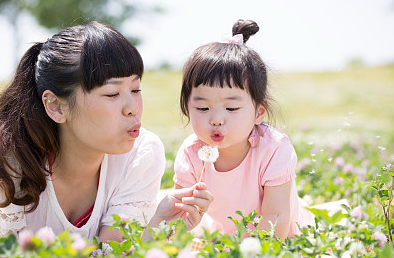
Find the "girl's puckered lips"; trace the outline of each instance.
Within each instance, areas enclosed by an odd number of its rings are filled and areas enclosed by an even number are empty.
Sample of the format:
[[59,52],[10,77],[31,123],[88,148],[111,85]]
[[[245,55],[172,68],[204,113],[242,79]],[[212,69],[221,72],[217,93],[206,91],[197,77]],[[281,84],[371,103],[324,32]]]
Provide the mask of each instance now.
[[224,138],[224,137],[220,131],[218,130],[215,130],[211,131],[211,139],[215,142],[219,142],[223,140]]
[[140,124],[133,126],[129,131],[128,129],[128,134],[134,138],[137,138],[138,137],[140,132],[141,124]]

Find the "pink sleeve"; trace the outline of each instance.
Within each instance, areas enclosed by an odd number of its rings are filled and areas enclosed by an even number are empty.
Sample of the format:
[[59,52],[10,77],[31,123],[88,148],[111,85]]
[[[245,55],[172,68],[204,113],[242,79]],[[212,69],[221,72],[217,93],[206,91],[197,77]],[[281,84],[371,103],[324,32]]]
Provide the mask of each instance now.
[[175,183],[185,188],[185,187],[189,187],[197,183],[198,182],[194,167],[191,161],[190,153],[187,152],[193,150],[189,150],[185,144],[182,144],[182,145],[178,151],[174,164],[174,170],[175,174],[173,178],[174,183]]
[[278,147],[274,150],[270,159],[267,165],[264,169],[263,167],[261,182],[261,186],[277,186],[285,183],[295,178],[295,169],[297,161],[297,157],[294,149],[288,138],[282,138]]

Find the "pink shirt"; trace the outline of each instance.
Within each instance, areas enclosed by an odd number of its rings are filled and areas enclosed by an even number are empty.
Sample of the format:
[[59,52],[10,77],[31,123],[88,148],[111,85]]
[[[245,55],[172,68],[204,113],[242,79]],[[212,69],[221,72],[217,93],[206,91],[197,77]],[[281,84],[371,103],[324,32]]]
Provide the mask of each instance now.
[[[239,220],[241,217],[234,212],[240,210],[245,216],[254,210],[261,216],[261,207],[264,194],[264,186],[277,186],[293,180],[291,199],[291,222],[289,236],[300,233],[296,222],[302,226],[309,224],[313,224],[313,216],[310,212],[303,208],[297,194],[295,183],[295,168],[297,161],[296,153],[287,136],[267,125],[259,125],[254,128],[249,138],[251,147],[245,158],[239,166],[230,171],[224,172],[220,172],[216,171],[213,163],[207,163],[205,169],[203,180],[214,197],[214,201],[211,204],[207,212],[214,221],[214,225],[211,225],[211,230],[220,229],[222,233],[230,234],[234,234],[236,230],[234,223],[226,217],[230,216]],[[188,187],[198,182],[201,174],[203,163],[198,157],[198,150],[205,144],[193,134],[186,139],[178,151],[174,166],[175,173],[174,178],[174,182],[183,187]]]

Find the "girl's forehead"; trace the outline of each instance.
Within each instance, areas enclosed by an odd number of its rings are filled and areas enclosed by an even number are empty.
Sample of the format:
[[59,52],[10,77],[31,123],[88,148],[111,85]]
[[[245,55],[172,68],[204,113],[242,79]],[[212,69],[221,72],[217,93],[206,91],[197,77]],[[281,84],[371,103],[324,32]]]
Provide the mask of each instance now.
[[191,100],[197,101],[198,100],[220,99],[237,100],[248,100],[250,97],[247,91],[236,87],[225,86],[221,87],[220,85],[208,86],[210,85],[200,85],[197,87],[193,87],[192,89],[191,96]]

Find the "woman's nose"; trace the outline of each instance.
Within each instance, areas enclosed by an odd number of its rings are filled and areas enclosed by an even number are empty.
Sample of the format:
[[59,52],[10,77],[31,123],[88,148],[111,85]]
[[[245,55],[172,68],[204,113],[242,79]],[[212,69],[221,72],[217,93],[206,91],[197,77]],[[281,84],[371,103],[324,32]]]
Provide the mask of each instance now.
[[125,105],[123,109],[123,114],[126,116],[133,116],[137,114],[138,114],[139,108],[139,102],[135,97],[131,96],[125,100]]

